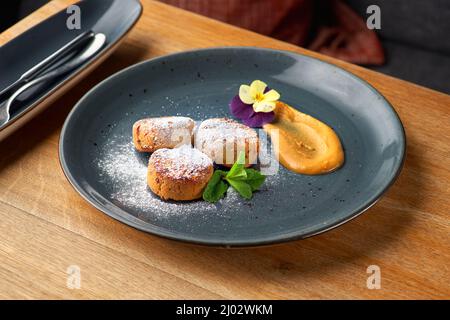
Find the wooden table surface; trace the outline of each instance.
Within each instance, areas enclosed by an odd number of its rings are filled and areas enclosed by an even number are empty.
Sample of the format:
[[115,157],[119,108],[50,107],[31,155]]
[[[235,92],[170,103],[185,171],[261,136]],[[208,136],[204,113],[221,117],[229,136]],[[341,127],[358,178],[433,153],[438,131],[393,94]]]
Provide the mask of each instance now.
[[[450,298],[449,246],[450,242],[450,96],[308,51],[304,49],[230,26],[149,0],[145,0],[143,16],[118,50],[80,84],[55,102],[51,107],[1,144],[0,167],[0,298],[189,298],[262,299],[283,298],[292,299],[315,298]],[[85,202],[66,181],[58,161],[58,139],[64,119],[77,100],[91,87],[114,72],[144,59],[189,49],[229,45],[245,45],[285,49],[316,57],[337,64],[371,83],[392,103],[404,123],[408,141],[406,162],[400,177],[382,200],[360,217],[330,232],[308,239],[270,247],[230,250],[189,245],[167,240],[138,231],[108,217]],[[72,0],[54,0],[0,35],[0,44],[5,43],[33,25],[68,5]],[[369,290],[366,286],[369,265],[378,265],[381,271],[381,288]],[[67,287],[68,269],[72,265],[80,267],[81,286],[78,290]]]

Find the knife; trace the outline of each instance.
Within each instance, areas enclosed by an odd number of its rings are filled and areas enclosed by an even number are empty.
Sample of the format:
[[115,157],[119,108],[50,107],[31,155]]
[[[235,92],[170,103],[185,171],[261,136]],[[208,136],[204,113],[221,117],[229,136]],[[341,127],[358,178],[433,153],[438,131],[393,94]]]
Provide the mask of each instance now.
[[47,67],[55,63],[64,57],[68,53],[78,48],[87,43],[88,40],[94,37],[94,32],[90,31],[86,31],[79,35],[49,56],[27,71],[21,75],[19,79],[14,82],[0,92],[0,101],[3,101],[8,96],[9,96],[15,91],[26,83],[30,81],[37,76],[41,74],[45,71]]

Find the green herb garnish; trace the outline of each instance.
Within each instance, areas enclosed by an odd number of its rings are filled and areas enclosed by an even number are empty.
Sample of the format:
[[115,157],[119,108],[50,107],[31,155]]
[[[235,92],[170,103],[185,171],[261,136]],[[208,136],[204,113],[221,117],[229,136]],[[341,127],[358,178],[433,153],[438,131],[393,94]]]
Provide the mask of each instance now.
[[258,190],[260,186],[264,183],[266,177],[260,173],[260,172],[254,169],[248,168],[249,169],[245,169],[246,174],[247,174],[246,182],[249,186],[250,185],[252,191],[254,191]]
[[231,171],[216,170],[207,185],[203,193],[203,200],[213,203],[223,198],[228,189],[229,185],[230,185],[244,198],[248,200],[252,198],[252,192],[258,190],[265,180],[265,176],[255,169],[245,168],[245,156],[242,151],[239,155],[237,160],[230,170]]
[[208,183],[203,193],[203,199],[206,201],[214,203],[223,198],[228,188],[228,184],[226,184],[222,178],[226,175],[226,172],[225,172],[221,170],[216,170],[211,178]]

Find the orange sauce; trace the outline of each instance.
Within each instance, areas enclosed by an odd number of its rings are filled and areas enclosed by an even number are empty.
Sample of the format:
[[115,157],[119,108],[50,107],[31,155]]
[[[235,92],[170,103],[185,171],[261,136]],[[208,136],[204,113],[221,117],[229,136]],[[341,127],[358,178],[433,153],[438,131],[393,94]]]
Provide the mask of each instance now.
[[340,140],[334,131],[328,125],[281,102],[277,102],[277,105],[274,111],[276,116],[273,122],[263,126],[264,130],[270,135],[274,148],[278,153],[278,159],[283,166],[294,172],[302,174],[314,175],[327,173],[338,169],[344,162],[344,154]]

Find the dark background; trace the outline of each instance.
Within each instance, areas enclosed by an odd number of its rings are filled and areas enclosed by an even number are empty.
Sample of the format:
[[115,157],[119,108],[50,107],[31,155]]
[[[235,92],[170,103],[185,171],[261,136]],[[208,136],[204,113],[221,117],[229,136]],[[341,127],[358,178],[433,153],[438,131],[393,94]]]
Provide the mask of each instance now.
[[[376,4],[381,8],[381,29],[378,33],[381,39],[387,58],[385,65],[377,67],[369,67],[375,70],[446,93],[450,95],[450,0],[345,0],[362,17],[367,18],[366,9],[369,5]],[[2,31],[49,1],[47,0],[3,0],[0,4],[0,31]]]
[[370,4],[377,4],[381,9],[381,29],[378,33],[381,39],[387,57],[385,66],[372,68],[378,71],[450,94],[450,0],[345,0],[354,10],[363,17],[367,17],[365,10]]
[[49,1],[50,0],[0,0],[0,33],[7,28],[21,19]]

